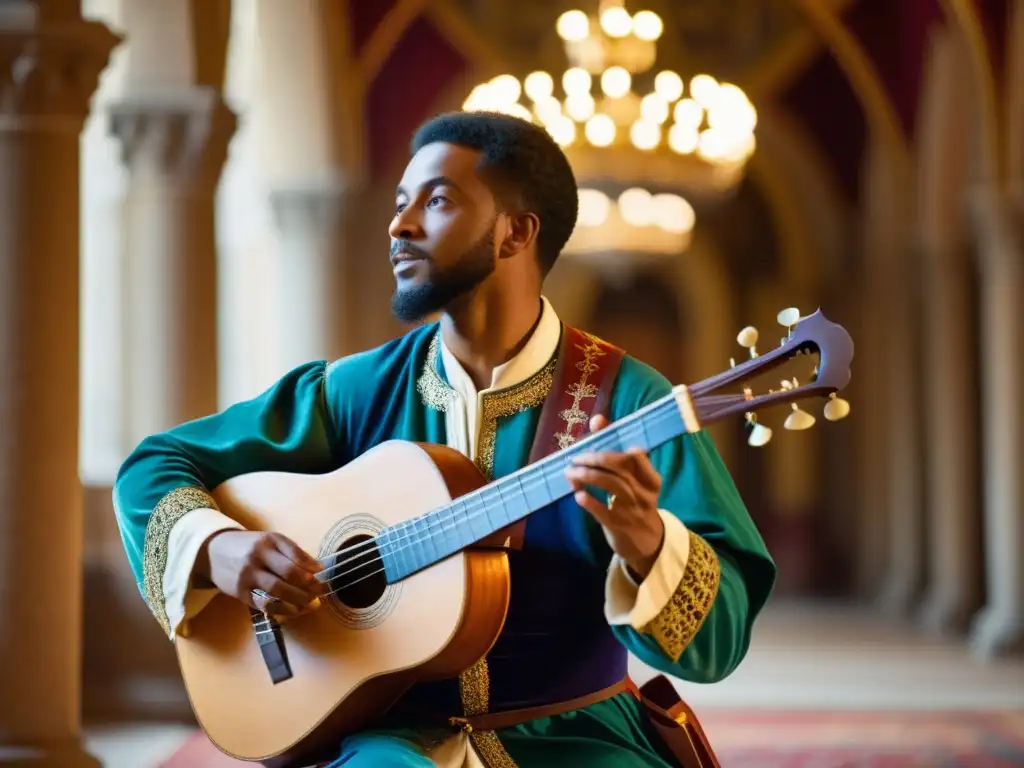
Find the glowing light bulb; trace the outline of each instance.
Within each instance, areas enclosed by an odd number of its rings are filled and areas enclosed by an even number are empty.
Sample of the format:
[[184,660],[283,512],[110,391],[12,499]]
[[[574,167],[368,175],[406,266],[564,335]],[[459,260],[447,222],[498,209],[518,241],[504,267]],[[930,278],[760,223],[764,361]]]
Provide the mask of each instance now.
[[530,99],[536,102],[552,95],[553,91],[553,78],[547,72],[541,71],[537,71],[528,75],[525,79],[523,84],[525,92]]
[[578,222],[581,226],[599,226],[605,222],[610,211],[611,203],[608,197],[602,191],[585,188],[580,188],[578,194],[579,207]]
[[672,71],[667,70],[659,72],[654,81],[655,92],[663,99],[669,103],[677,101],[682,96],[684,85],[680,76]]
[[709,75],[703,74],[699,74],[692,78],[690,85],[690,92],[693,99],[705,109],[709,109],[713,104],[718,93],[719,87],[717,80]]
[[663,31],[663,24],[661,19],[656,13],[644,10],[637,13],[632,17],[632,24],[633,34],[639,39],[647,41],[653,41],[658,39],[661,35]]
[[690,98],[685,98],[675,104],[673,112],[674,119],[676,123],[691,126],[695,128],[699,127],[704,118],[704,111],[700,104]]
[[590,118],[585,125],[585,134],[588,141],[595,146],[602,147],[608,146],[615,140],[616,129],[615,125],[611,118],[607,115],[600,113]]
[[586,14],[580,10],[570,10],[561,14],[556,22],[556,32],[563,40],[570,41],[578,41],[587,38],[589,34],[589,20]]
[[602,73],[601,80],[601,86],[604,93],[611,98],[620,98],[629,92],[631,85],[631,76],[628,70],[620,66],[614,66],[607,69]]
[[641,116],[648,121],[657,124],[661,124],[665,122],[669,115],[669,105],[658,93],[650,93],[643,97],[641,101],[640,108]]
[[693,153],[699,147],[700,135],[696,127],[683,123],[677,123],[669,129],[668,140],[668,145],[674,152],[684,155]]
[[572,67],[563,74],[562,81],[563,89],[568,96],[575,93],[589,92],[591,90],[592,80],[590,73],[583,69],[578,67]]
[[620,38],[628,36],[631,32],[633,28],[633,20],[628,11],[621,7],[610,7],[603,12],[600,17],[600,24],[605,33],[609,36],[615,38]]
[[546,128],[556,143],[563,147],[571,145],[574,141],[576,137],[576,125],[570,118],[560,115],[546,124]]
[[564,103],[565,112],[574,120],[578,122],[583,122],[590,118],[595,113],[595,102],[592,96],[587,92],[580,92],[572,93],[567,96]]
[[552,96],[548,96],[535,101],[534,108],[535,113],[542,123],[548,124],[562,117],[562,106],[558,99]]
[[513,75],[503,74],[492,79],[489,83],[490,91],[497,105],[505,105],[514,103],[518,100],[522,92],[522,88],[520,83]]
[[625,190],[621,193],[617,201],[620,215],[625,222],[633,226],[640,227],[649,226],[652,222],[652,199],[650,194],[646,189],[636,187]]
[[665,231],[677,234],[685,233],[691,231],[695,222],[695,213],[690,203],[678,195],[665,193],[653,196],[652,200],[653,208],[653,217],[656,224]]
[[661,138],[660,126],[656,123],[643,119],[639,119],[631,127],[630,135],[632,142],[636,148],[647,151],[652,150],[658,146]]

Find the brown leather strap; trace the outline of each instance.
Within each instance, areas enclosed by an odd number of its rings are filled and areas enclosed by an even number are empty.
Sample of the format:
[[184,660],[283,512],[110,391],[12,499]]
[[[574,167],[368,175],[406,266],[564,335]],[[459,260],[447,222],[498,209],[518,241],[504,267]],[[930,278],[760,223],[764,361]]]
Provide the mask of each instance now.
[[580,709],[610,698],[635,687],[628,678],[606,688],[572,699],[539,706],[463,717],[450,717],[449,723],[468,732],[477,731],[491,731],[510,727],[541,718],[554,716]]

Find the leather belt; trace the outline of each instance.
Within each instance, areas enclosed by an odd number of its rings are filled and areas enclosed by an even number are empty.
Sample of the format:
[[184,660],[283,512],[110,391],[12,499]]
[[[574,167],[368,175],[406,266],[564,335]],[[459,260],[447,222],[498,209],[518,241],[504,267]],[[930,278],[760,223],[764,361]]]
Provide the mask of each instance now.
[[586,707],[596,703],[613,697],[627,690],[639,697],[639,692],[634,684],[628,677],[616,683],[600,690],[571,699],[544,705],[469,716],[453,716],[448,719],[449,724],[466,732],[498,730],[522,724],[536,719],[555,716]]

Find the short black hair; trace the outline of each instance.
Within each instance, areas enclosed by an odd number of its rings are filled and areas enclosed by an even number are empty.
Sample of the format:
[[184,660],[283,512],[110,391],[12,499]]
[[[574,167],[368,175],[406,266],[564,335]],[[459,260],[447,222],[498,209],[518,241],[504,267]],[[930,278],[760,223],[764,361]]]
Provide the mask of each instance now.
[[536,214],[540,220],[538,239],[538,259],[543,275],[549,272],[575,228],[578,211],[578,192],[575,177],[565,154],[544,128],[521,118],[495,112],[452,112],[439,115],[421,125],[413,137],[411,148],[413,155],[429,143],[444,142],[479,150],[482,156],[478,169],[501,205]]

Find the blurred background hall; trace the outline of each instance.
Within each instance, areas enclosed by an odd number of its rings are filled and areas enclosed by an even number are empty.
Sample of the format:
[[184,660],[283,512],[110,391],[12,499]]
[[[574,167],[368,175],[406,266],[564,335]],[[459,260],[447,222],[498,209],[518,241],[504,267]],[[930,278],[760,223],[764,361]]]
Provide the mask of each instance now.
[[546,290],[562,317],[625,347],[679,383],[707,378],[748,353],[736,341],[744,325],[760,329],[760,352],[776,346],[779,309],[822,310],[849,330],[856,344],[848,419],[828,423],[818,402],[803,405],[818,423],[806,432],[784,429],[785,408],[762,417],[772,442],[753,448],[743,421],[713,428],[715,439],[780,568],[780,583],[740,670],[718,686],[681,685],[726,766],[1024,766],[1024,0],[184,0],[6,0],[0,3],[0,698],[0,764],[77,766],[83,749],[108,767],[228,765],[196,731],[172,651],[131,580],[111,507],[111,484],[120,461],[143,436],[256,394],[297,362],[360,351],[402,332],[388,312],[387,226],[411,131],[428,116],[449,109],[498,109],[535,118],[567,149],[583,190],[578,227]]

